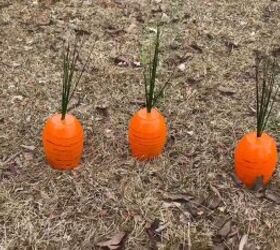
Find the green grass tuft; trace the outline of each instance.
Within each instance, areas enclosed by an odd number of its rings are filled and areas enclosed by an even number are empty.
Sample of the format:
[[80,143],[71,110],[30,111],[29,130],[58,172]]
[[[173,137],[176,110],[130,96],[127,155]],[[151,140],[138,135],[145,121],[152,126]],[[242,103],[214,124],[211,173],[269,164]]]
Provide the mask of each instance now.
[[[92,48],[91,50],[86,61],[83,66],[82,69],[78,75],[75,74],[76,70],[77,63],[83,43],[83,41],[80,47],[78,49],[78,45],[77,38],[75,41],[73,50],[71,50],[69,42],[65,50],[64,51],[63,56],[63,76],[62,97],[61,112],[62,116],[61,119],[64,120],[66,115],[68,111],[68,105],[74,94],[85,70],[85,68],[89,60],[90,56],[92,52]],[[76,79],[74,80],[75,75]]]
[[153,107],[157,104],[158,100],[163,94],[164,91],[169,84],[172,78],[173,74],[173,72],[171,75],[168,79],[159,90],[156,91],[155,85],[156,87],[157,71],[159,62],[159,58],[160,36],[160,29],[158,25],[157,24],[156,32],[156,36],[154,44],[154,50],[153,55],[150,55],[150,62],[146,66],[144,62],[144,71],[143,73],[144,75],[145,93],[145,96],[147,112],[150,113]]
[[279,67],[276,61],[275,57],[271,58],[267,56],[260,56],[260,54],[256,54],[256,76],[255,74],[256,81],[256,92],[257,114],[257,137],[261,137],[261,136],[267,125],[267,123],[274,105],[275,99],[279,89],[279,84],[276,84],[276,79],[279,72]]

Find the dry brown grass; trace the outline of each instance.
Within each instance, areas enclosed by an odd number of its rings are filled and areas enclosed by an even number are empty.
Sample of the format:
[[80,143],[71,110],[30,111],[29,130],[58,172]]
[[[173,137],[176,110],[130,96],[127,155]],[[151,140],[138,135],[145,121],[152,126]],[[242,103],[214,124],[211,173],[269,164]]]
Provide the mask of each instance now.
[[[112,235],[120,229],[129,232],[125,249],[137,250],[149,249],[151,243],[145,229],[149,223],[157,218],[168,224],[162,233],[162,241],[158,249],[186,249],[191,240],[193,250],[213,249],[213,240],[219,229],[216,222],[222,218],[232,218],[237,234],[225,242],[225,249],[237,249],[241,237],[246,233],[257,249],[280,249],[279,233],[280,229],[279,206],[235,185],[230,176],[233,171],[232,153],[236,142],[244,132],[254,128],[254,117],[249,107],[254,105],[253,54],[254,49],[266,49],[280,42],[280,2],[264,0],[209,1],[205,0],[171,1],[117,1],[109,0],[87,1],[43,1],[12,0],[8,6],[6,1],[0,1],[0,45],[0,87],[0,162],[1,166],[0,197],[0,249],[95,249],[95,243]],[[159,108],[169,121],[169,140],[165,151],[159,159],[148,163],[139,163],[130,156],[127,144],[127,125],[131,115],[140,107],[132,102],[144,96],[140,68],[116,66],[112,59],[120,55],[139,61],[139,43],[142,37],[142,28],[149,26],[164,14],[163,64],[166,71],[182,63],[186,63],[186,72],[176,72],[171,88]],[[44,159],[41,143],[41,130],[46,118],[57,110],[59,104],[61,81],[61,61],[59,56],[65,35],[74,36],[74,29],[89,31],[92,37],[99,36],[93,58],[80,91],[81,105],[72,111],[83,123],[86,134],[85,150],[81,167],[73,172],[60,172],[50,169]],[[188,215],[186,203],[169,203],[162,198],[165,193],[190,193],[199,199],[213,195],[216,189],[223,199],[219,208],[212,210],[206,209],[202,215],[194,218]],[[280,183],[277,173],[268,189],[277,189]],[[235,92],[229,96],[217,88],[231,88]],[[279,140],[276,118],[273,124],[275,137]],[[104,102],[107,106],[108,116],[99,108]],[[36,147],[27,150],[23,145]]]

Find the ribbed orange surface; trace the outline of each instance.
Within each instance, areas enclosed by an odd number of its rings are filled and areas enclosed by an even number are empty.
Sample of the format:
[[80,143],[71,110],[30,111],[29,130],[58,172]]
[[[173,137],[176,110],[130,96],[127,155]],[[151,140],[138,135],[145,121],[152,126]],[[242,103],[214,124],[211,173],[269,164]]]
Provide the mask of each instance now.
[[166,142],[167,136],[167,126],[164,117],[156,109],[152,109],[151,113],[148,113],[146,108],[143,108],[136,113],[132,118],[129,125],[129,142],[132,153],[133,156],[141,160],[151,159],[160,155],[163,149]]
[[243,137],[238,144],[235,150],[235,169],[237,177],[249,188],[253,187],[256,181],[258,176],[263,176],[264,184],[267,184],[270,180],[272,175],[275,170],[278,158],[277,151],[276,142],[272,137],[267,134],[263,133],[261,137],[257,137],[256,132],[251,132],[243,136]]
[[80,161],[83,149],[83,139],[84,141],[83,129],[80,123],[74,116],[70,115],[66,115],[65,119],[61,121],[61,114],[55,114],[47,120],[43,130],[43,144],[46,157],[49,163],[53,168],[63,170],[71,169],[77,167]]

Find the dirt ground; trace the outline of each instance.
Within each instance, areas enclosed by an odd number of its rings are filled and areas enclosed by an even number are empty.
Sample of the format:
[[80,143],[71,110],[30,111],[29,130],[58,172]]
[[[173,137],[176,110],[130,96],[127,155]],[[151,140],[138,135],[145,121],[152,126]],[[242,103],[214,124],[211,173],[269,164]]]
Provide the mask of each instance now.
[[[160,249],[180,250],[233,249],[280,249],[280,216],[277,196],[246,190],[233,180],[233,151],[237,141],[244,133],[255,128],[254,75],[254,50],[270,50],[273,46],[275,53],[279,52],[280,30],[280,2],[275,0],[227,0],[177,0],[171,1],[125,0],[67,1],[45,0],[0,0],[0,111],[0,249],[99,249],[98,244],[115,236],[116,243],[129,250]],[[96,38],[93,55],[73,104],[80,102],[71,112],[80,119],[84,127],[86,137],[83,158],[79,169],[69,172],[60,172],[51,169],[45,160],[41,142],[42,129],[47,118],[59,109],[61,88],[62,66],[61,53],[65,39],[72,39],[75,35],[88,37],[81,58],[82,63]],[[132,158],[128,147],[127,134],[129,118],[141,107],[144,98],[142,73],[139,66],[141,45],[152,33],[156,20],[161,22],[162,30],[159,84],[175,69],[172,85],[165,94],[158,107],[167,119],[169,130],[168,142],[162,156],[151,162],[141,163]],[[268,128],[279,142],[279,104]],[[267,192],[278,192],[280,181],[278,171],[267,188]],[[117,232],[126,234],[124,239]]]

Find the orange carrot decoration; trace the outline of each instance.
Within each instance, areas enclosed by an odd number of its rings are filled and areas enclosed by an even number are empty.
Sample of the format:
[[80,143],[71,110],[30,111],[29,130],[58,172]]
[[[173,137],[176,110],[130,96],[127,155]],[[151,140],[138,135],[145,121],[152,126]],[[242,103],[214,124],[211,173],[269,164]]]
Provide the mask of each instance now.
[[[269,182],[276,168],[278,157],[275,139],[262,131],[264,131],[274,103],[275,97],[277,95],[279,86],[277,86],[274,94],[273,94],[275,82],[276,70],[277,65],[275,59],[271,60],[270,58],[257,56],[256,61],[256,91],[257,113],[257,131],[248,133],[241,139],[236,148],[234,157],[235,161],[235,171],[238,178],[249,188],[253,188],[256,184],[258,179],[262,180],[264,186]],[[260,70],[260,66],[262,66],[262,70]]]
[[55,114],[47,120],[43,133],[43,143],[46,156],[48,161],[53,168],[60,169],[71,169],[75,167],[79,164],[81,157],[83,149],[83,139],[84,141],[83,129],[80,122],[72,115],[67,114],[63,120],[61,118],[61,114]]
[[158,110],[154,107],[158,99],[163,93],[169,82],[170,78],[156,94],[155,91],[155,85],[157,68],[158,64],[159,46],[159,38],[160,34],[159,27],[157,27],[154,54],[152,63],[149,64],[148,71],[148,75],[144,72],[145,91],[146,101],[146,107],[138,111],[132,118],[130,122],[129,127],[128,135],[130,148],[133,156],[140,160],[146,160],[154,158],[160,155],[165,145],[167,139],[167,135],[168,131],[165,119]]
[[130,123],[129,130],[129,141],[133,156],[139,159],[150,159],[160,155],[166,142],[167,132],[167,128],[166,123],[164,117],[160,114],[158,110],[153,108],[150,113],[144,108],[143,108],[136,113],[133,117]]
[[85,67],[89,59],[90,55],[89,56],[81,71],[78,75],[74,83],[73,80],[75,73],[76,64],[79,56],[79,53],[76,41],[73,51],[71,52],[69,44],[64,53],[63,67],[64,73],[63,77],[62,98],[61,113],[51,116],[47,121],[43,129],[43,133],[42,137],[44,150],[47,159],[50,165],[55,169],[66,170],[72,169],[78,166],[82,155],[83,148],[84,134],[82,126],[78,119],[77,119],[72,115],[67,113],[68,109],[68,105],[78,85],[85,70]]

